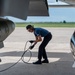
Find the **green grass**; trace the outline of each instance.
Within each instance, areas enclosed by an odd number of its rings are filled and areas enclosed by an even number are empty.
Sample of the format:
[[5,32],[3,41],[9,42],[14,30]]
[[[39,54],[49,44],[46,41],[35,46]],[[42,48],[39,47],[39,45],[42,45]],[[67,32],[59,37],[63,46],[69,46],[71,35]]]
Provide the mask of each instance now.
[[16,25],[15,23],[16,27],[24,27],[28,25],[29,24],[33,25],[35,27],[70,27],[68,28],[72,27],[70,28],[75,28],[75,23],[16,23]]

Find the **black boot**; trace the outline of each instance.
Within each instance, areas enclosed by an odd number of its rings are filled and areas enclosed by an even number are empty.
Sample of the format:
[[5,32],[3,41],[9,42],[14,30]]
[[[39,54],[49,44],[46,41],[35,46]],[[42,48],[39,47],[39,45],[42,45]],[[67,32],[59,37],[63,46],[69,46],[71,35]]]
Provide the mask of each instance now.
[[43,59],[42,63],[49,63],[48,59],[44,60]]
[[42,64],[42,62],[38,60],[39,61],[37,61],[32,64]]

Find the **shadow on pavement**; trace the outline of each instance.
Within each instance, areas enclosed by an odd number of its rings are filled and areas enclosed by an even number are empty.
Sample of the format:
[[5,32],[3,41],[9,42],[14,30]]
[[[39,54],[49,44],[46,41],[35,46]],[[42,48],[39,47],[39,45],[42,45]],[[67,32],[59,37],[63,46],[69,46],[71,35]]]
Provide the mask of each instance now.
[[[0,75],[75,75],[75,68],[72,68],[73,60],[72,62],[73,59],[71,58],[73,58],[71,53],[56,52],[47,52],[48,56],[48,58],[61,58],[59,60],[54,62],[50,62],[49,64],[36,65],[30,64],[25,64],[20,62],[8,70],[4,71],[5,72],[0,72]],[[14,51],[10,52],[0,53],[0,57],[6,57],[6,56],[10,57],[10,56],[14,58],[16,57],[20,57],[22,55],[23,51],[18,51],[20,52]],[[0,64],[0,70],[6,69],[7,68],[13,64],[15,63],[7,63],[5,64]],[[37,52],[32,52],[32,57],[37,57]],[[28,53],[27,55],[24,56],[29,57]]]

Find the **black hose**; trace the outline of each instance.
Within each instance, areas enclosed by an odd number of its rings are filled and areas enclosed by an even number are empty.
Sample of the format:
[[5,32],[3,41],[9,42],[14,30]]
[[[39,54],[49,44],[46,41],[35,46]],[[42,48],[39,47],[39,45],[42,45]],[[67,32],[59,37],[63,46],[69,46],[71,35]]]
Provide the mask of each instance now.
[[[31,64],[29,62],[32,56],[32,53],[29,48],[26,50],[26,46],[29,41],[27,41],[25,45],[23,54],[22,54],[21,58],[15,63],[9,67],[5,69],[1,70],[0,71],[0,72],[4,72],[4,71],[8,70],[14,66],[19,63],[19,62],[21,59],[24,63],[29,64]],[[27,51],[31,52],[30,53],[30,57],[28,61],[26,61],[28,62],[24,61],[24,56]]]

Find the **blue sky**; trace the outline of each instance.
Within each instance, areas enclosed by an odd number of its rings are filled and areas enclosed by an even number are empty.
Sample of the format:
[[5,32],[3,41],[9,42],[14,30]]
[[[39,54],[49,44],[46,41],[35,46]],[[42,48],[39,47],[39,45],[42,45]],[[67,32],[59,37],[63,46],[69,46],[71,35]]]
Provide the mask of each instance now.
[[68,22],[75,22],[75,8],[49,8],[49,15],[51,16],[47,17],[28,17],[27,21],[34,21],[34,20],[38,22],[38,21],[42,22],[40,21],[47,22],[59,22],[65,20]]
[[[35,16],[30,17],[28,16],[26,21],[24,20],[19,19],[11,17],[8,17],[9,19],[15,22],[63,22],[61,21],[66,20],[68,22],[75,22],[75,7],[65,7],[59,8],[61,7],[58,8],[54,7],[56,8],[51,8],[53,7],[49,8],[49,16],[45,17],[36,17],[38,16],[34,17]],[[55,0],[48,0],[48,4],[51,5],[65,5],[67,3],[59,2],[55,2]]]

